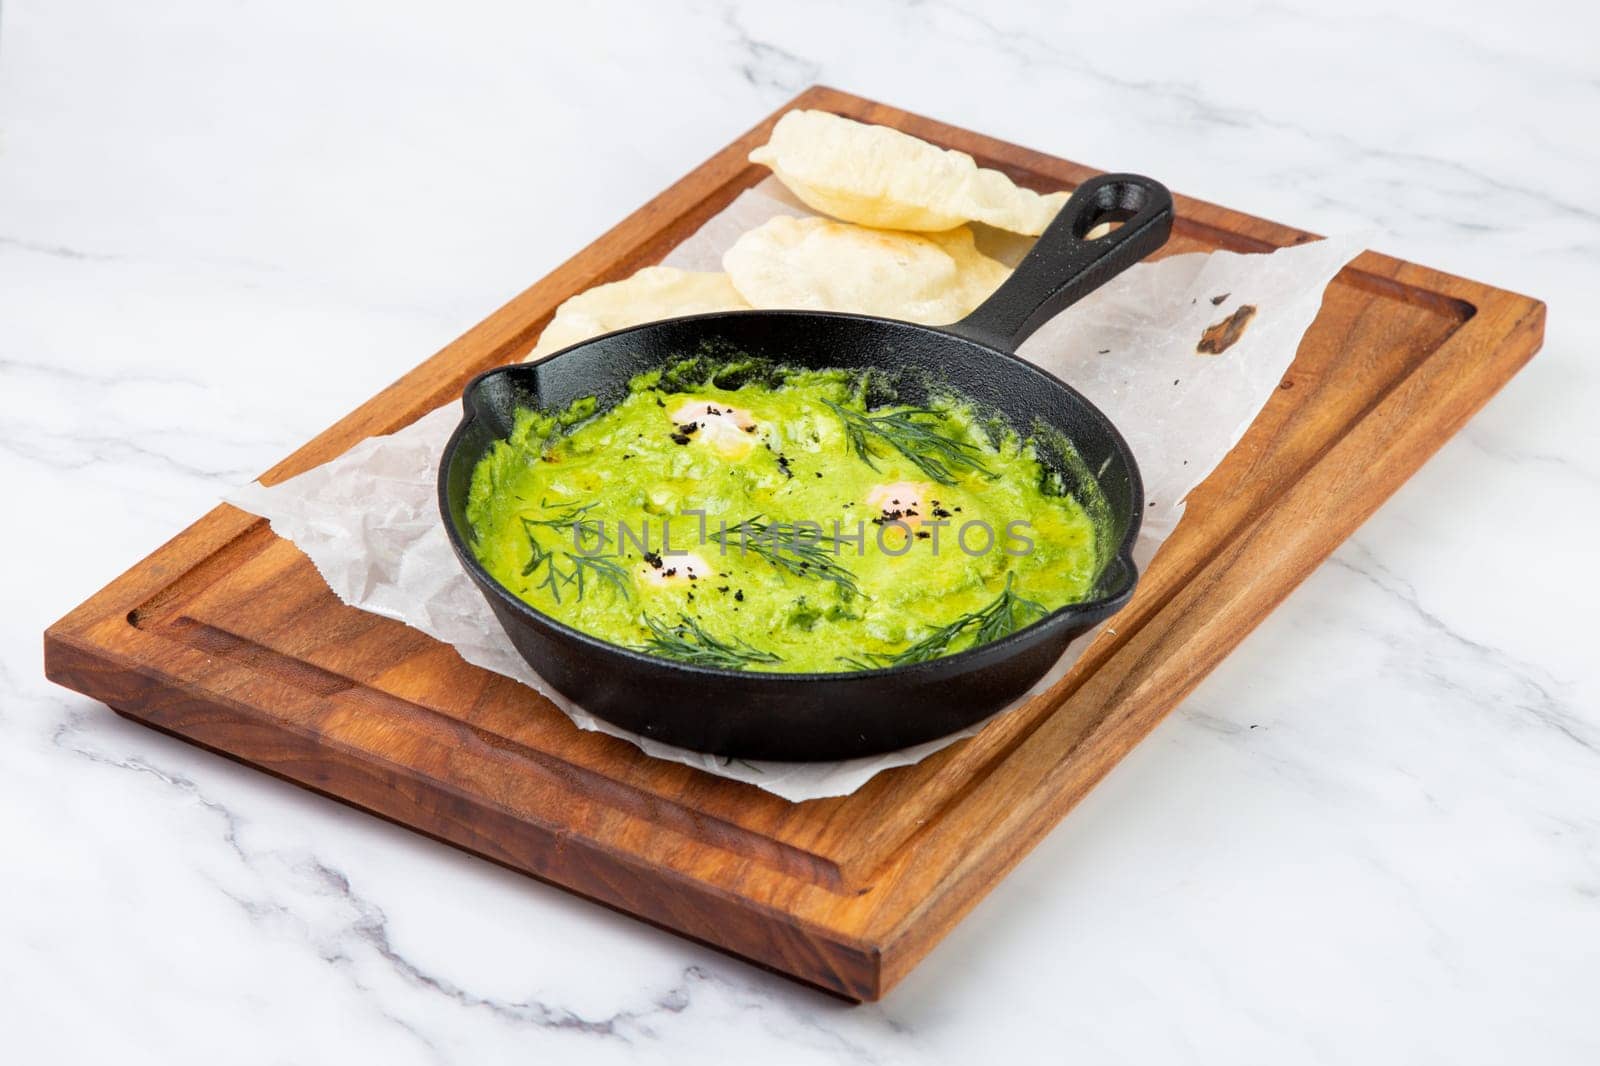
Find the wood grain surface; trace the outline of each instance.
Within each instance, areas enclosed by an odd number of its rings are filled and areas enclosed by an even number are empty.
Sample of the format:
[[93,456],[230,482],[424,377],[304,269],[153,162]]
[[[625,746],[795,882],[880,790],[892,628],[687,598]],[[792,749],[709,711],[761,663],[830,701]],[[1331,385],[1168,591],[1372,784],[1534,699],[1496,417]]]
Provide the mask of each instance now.
[[[1337,276],[1283,383],[1237,447],[1193,496],[1183,521],[1146,573],[1135,599],[1059,684],[972,739],[874,779],[852,796],[794,804],[748,786],[648,758],[626,743],[577,729],[547,701],[511,680],[465,664],[451,649],[403,625],[341,605],[302,554],[255,517],[221,505],[50,628],[44,636],[47,676],[147,724],[798,979],[859,1001],[880,998],[1132,747],[1539,348],[1545,308],[1530,299],[1368,252]],[[819,86],[807,91],[461,337],[266,473],[269,484],[334,458],[360,439],[396,430],[458,395],[470,376],[526,354],[562,299],[655,262],[767,171],[745,161],[783,110],[808,106],[889,125],[970,154],[1039,191],[1072,187],[1097,171]],[[1170,253],[1221,248],[1256,252],[1315,239],[1312,234],[1181,196]]]

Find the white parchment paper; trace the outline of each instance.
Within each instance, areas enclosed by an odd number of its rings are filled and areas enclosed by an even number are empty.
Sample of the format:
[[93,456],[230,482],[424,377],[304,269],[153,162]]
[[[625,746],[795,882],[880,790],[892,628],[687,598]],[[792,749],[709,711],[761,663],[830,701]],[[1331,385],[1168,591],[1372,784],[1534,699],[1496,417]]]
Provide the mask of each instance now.
[[[1148,502],[1136,557],[1144,567],[1181,518],[1184,496],[1210,473],[1242,435],[1283,377],[1331,279],[1363,246],[1357,238],[1325,240],[1264,255],[1188,254],[1137,266],[1051,321],[1022,346],[1021,354],[1076,387],[1114,420],[1136,454],[1145,482]],[[649,755],[746,782],[795,802],[852,792],[881,770],[913,763],[983,727],[886,755],[825,764],[732,761],[672,747],[620,730],[587,714],[544,683],[518,655],[452,553],[435,503],[436,470],[445,443],[461,414],[453,402],[390,436],[367,439],[324,465],[268,488],[254,482],[226,496],[228,502],[269,519],[274,531],[303,550],[344,603],[401,621],[453,646],[466,661],[515,679],[544,694],[580,727],[624,738]],[[722,253],[739,235],[776,214],[811,215],[772,179],[744,193],[663,261],[686,269],[719,270]],[[1202,331],[1246,303],[1258,310],[1241,338],[1219,356],[1196,354]],[[995,231],[979,231],[980,248],[1014,264],[1028,244]],[[1006,712],[1059,680],[1093,637],[1076,641],[1050,673]]]

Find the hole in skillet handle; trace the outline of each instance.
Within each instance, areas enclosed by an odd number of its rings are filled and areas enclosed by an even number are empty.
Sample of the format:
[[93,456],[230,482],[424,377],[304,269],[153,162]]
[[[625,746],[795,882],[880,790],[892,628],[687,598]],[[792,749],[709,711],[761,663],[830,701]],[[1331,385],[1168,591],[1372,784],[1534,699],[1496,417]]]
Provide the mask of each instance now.
[[[1108,174],[1093,178],[1079,186],[1007,281],[965,319],[945,328],[950,332],[1012,354],[1024,340],[1055,315],[1163,246],[1170,235],[1174,214],[1171,194],[1159,181],[1135,174]],[[1103,233],[1097,230],[1108,222],[1113,225]]]

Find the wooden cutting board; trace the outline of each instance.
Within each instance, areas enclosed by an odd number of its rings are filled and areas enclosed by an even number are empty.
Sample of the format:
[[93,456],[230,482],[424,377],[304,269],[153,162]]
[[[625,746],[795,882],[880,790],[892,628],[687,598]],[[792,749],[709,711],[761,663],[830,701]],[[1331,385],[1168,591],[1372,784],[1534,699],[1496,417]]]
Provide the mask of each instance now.
[[[1537,301],[1369,252],[1338,274],[1285,379],[1241,442],[1200,489],[1128,606],[1061,683],[968,741],[874,779],[851,796],[793,805],[758,789],[645,757],[627,743],[578,729],[538,695],[508,679],[465,664],[451,649],[401,624],[341,605],[302,554],[254,516],[220,505],[45,633],[46,674],[127,716],[693,938],[855,1000],[880,998],[1137,742],[1540,347],[1545,307]],[[780,110],[463,336],[266,473],[267,484],[307,470],[456,398],[470,376],[525,355],[562,299],[655,262],[767,172],[746,162]],[[1096,171],[819,86],[783,108],[822,108],[961,149],[1040,191],[1075,186]],[[1309,233],[1180,196],[1171,252],[1219,249],[1256,252],[1315,239]]]

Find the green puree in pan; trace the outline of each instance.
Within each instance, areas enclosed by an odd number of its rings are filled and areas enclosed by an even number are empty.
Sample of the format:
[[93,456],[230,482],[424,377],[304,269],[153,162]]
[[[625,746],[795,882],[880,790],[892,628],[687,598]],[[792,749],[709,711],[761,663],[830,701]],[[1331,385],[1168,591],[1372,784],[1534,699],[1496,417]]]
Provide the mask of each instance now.
[[477,557],[499,582],[541,612],[605,641],[682,661],[733,669],[824,673],[928,660],[1001,637],[1089,594],[1101,566],[1094,519],[1039,459],[1035,442],[987,422],[970,405],[951,395],[920,406],[867,404],[870,382],[859,374],[689,361],[634,379],[625,399],[603,413],[588,399],[556,414],[520,411],[509,439],[495,444],[475,469],[467,509]]

